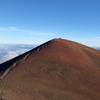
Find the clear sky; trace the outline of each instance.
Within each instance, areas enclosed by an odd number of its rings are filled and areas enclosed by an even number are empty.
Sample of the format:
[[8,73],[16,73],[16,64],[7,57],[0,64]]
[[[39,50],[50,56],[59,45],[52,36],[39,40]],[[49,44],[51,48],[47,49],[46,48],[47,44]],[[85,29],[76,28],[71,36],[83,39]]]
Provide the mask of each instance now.
[[100,0],[0,0],[0,43],[18,43],[25,44],[40,44],[51,39],[55,38],[59,38],[59,37],[75,41],[91,46],[100,46]]

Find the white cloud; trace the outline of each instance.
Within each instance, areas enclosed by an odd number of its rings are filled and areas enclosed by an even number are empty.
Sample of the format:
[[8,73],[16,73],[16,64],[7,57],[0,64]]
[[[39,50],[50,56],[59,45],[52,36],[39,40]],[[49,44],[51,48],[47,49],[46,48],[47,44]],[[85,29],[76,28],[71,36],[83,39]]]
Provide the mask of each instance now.
[[19,30],[15,27],[8,27],[9,30],[13,31],[17,31]]
[[53,33],[48,33],[36,32],[30,31],[32,32],[29,31],[28,33],[31,35],[47,35],[52,36],[56,34]]
[[19,55],[15,52],[13,51],[9,51],[1,58],[0,63],[4,62],[17,56]]
[[31,35],[45,35],[49,36],[56,35],[54,33],[50,33],[42,32],[36,32],[32,30],[18,29],[20,28],[14,27],[0,27],[0,31],[4,31],[9,32],[9,31],[16,32],[20,32]]
[[5,60],[6,58],[7,60],[15,57],[19,55],[15,52],[13,51],[9,51],[8,50],[7,55],[4,56]]
[[25,44],[21,45],[15,44],[17,45],[11,44],[0,44],[0,63],[2,63],[15,57],[30,50],[34,48],[35,47],[37,46],[35,45],[23,45]]
[[16,54],[20,54],[24,53],[30,49],[20,49],[20,48],[14,52],[18,53]]
[[0,27],[0,31],[17,31],[19,30],[15,27]]

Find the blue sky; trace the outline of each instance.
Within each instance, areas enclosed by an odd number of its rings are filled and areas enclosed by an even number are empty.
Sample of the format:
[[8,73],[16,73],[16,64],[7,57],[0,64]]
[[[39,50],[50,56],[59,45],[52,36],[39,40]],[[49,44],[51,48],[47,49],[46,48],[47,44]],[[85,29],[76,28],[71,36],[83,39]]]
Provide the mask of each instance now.
[[51,39],[56,38],[60,38],[58,37],[64,38],[70,40],[76,41],[82,43],[86,45],[93,46],[100,46],[100,0],[0,0],[0,43],[5,43],[32,44],[40,44]]

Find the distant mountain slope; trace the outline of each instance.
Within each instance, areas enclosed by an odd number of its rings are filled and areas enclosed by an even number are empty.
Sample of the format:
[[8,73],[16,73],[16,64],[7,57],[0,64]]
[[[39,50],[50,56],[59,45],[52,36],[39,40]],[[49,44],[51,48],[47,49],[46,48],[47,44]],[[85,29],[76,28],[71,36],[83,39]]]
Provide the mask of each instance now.
[[0,93],[5,99],[10,100],[99,100],[100,98],[100,53],[99,51],[89,47],[82,45],[78,43],[67,40],[59,39],[53,39],[31,50],[15,58],[0,65],[1,76]]

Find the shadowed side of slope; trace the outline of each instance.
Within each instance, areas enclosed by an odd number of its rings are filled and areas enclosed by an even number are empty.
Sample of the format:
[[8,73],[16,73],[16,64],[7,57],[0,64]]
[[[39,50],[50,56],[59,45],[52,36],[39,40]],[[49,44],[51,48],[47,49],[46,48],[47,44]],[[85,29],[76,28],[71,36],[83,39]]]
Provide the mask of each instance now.
[[17,66],[17,64],[25,60],[26,58],[27,60],[27,58],[31,53],[36,52],[34,53],[38,52],[46,46],[51,43],[52,43],[53,40],[51,40],[47,42],[42,44],[35,48],[21,55],[16,57],[1,64],[0,65],[0,76],[1,74],[0,78],[1,80],[7,75],[10,70]]

